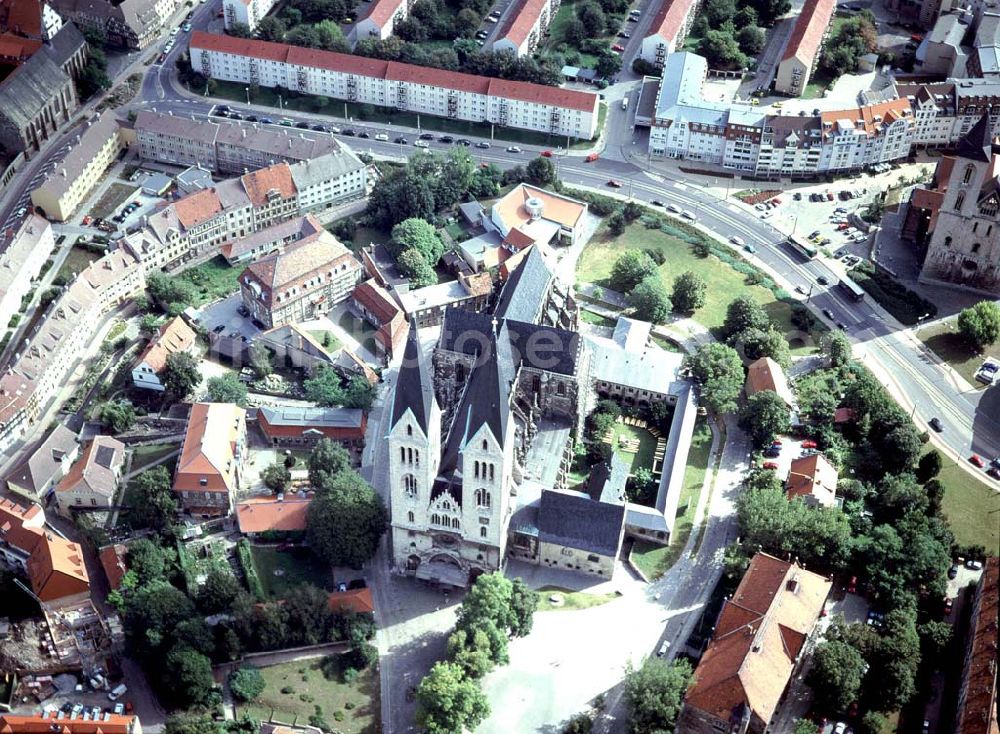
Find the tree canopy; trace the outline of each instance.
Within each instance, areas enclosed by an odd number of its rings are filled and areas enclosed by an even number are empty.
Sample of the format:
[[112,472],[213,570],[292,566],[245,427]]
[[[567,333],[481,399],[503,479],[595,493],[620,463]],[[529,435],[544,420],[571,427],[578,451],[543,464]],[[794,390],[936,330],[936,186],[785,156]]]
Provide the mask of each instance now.
[[770,390],[763,390],[750,396],[740,413],[740,426],[748,432],[754,445],[759,448],[769,445],[779,434],[787,433],[791,429],[789,408],[778,394]]
[[193,356],[186,352],[173,352],[167,357],[161,379],[167,394],[172,400],[183,400],[201,381],[201,375],[197,362]]
[[1000,305],[992,301],[980,301],[974,305],[961,311],[957,320],[958,330],[962,337],[974,348],[980,349],[993,344],[1000,338]]
[[423,678],[416,691],[417,711],[417,723],[430,734],[462,734],[467,730],[474,730],[490,713],[489,703],[477,684],[466,676],[464,670],[456,663],[436,662],[428,675]]
[[358,568],[374,554],[388,523],[387,511],[381,499],[360,475],[350,469],[345,469],[326,479],[310,504],[307,513],[307,536],[310,547],[322,558],[332,565]]
[[636,316],[655,324],[664,323],[668,318],[673,306],[666,288],[658,273],[655,273],[646,277],[632,289],[628,296],[630,304],[633,308]]
[[246,407],[247,395],[247,387],[234,372],[228,372],[223,375],[210,377],[207,382],[206,387],[209,399],[213,402],[220,403],[233,403],[242,407]]
[[622,293],[628,293],[649,276],[658,276],[658,267],[647,252],[639,250],[627,250],[615,261],[609,280],[611,288]]
[[654,734],[665,731],[672,731],[677,720],[686,691],[692,677],[692,667],[685,659],[668,662],[655,658],[648,658],[640,668],[627,670],[625,680],[625,692],[631,715],[631,729],[638,734]]
[[733,348],[723,344],[713,342],[701,346],[694,354],[687,357],[686,362],[695,380],[702,386],[701,395],[702,402],[713,411],[722,413],[735,411],[736,402],[744,383],[744,369],[739,355]]
[[684,271],[674,281],[670,300],[673,305],[673,309],[679,313],[691,313],[704,305],[707,288],[707,284],[703,277],[691,271]]

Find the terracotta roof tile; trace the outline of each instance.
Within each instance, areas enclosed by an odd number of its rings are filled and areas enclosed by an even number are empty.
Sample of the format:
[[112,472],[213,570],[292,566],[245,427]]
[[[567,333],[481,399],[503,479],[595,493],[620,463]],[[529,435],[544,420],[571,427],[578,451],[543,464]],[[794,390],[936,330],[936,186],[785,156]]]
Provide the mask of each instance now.
[[359,589],[352,589],[341,592],[332,592],[329,596],[329,604],[331,611],[337,612],[374,613],[374,605],[372,595],[370,589],[366,587]]
[[785,49],[783,60],[796,58],[808,68],[820,50],[823,38],[836,6],[836,0],[805,0]]
[[271,498],[254,498],[236,504],[236,511],[240,532],[245,534],[272,531],[292,532],[306,530],[306,516],[311,499],[286,499],[281,501]]
[[331,234],[325,230],[312,237],[308,237],[285,246],[284,251],[265,256],[248,266],[240,276],[241,281],[253,280],[266,294],[262,301],[270,308],[274,297],[293,286],[301,284],[317,275],[332,271],[336,272],[345,267],[356,271],[361,269],[361,264],[348,249]]
[[157,337],[151,340],[137,361],[137,364],[146,364],[157,373],[164,369],[167,359],[171,354],[185,352],[190,349],[195,342],[197,335],[179,315],[162,325],[159,330]]
[[788,477],[786,481],[786,489],[788,500],[798,496],[804,498],[813,497],[820,504],[827,507],[835,505],[835,496],[838,477],[838,472],[825,458],[822,454],[816,454],[809,456],[802,456],[792,461]]
[[775,392],[789,405],[794,404],[794,397],[788,385],[784,372],[779,364],[769,357],[762,357],[749,365],[746,382],[746,392],[749,396],[761,391],[768,390]]
[[663,0],[662,4],[653,19],[650,26],[649,35],[658,35],[670,43],[676,43],[678,31],[683,27],[684,21],[696,0]]
[[34,593],[44,602],[54,602],[65,597],[89,593],[89,579],[81,547],[53,533],[46,532],[44,538],[31,555],[27,564],[28,575]]
[[543,11],[548,8],[549,0],[517,0],[508,12],[508,17],[497,39],[507,39],[519,48],[528,37],[531,31],[539,21]]
[[383,325],[391,321],[398,314],[402,311],[387,291],[377,284],[373,278],[360,283],[354,290],[352,296],[360,306],[370,313]]
[[116,544],[101,549],[99,553],[99,557],[102,567],[107,578],[111,589],[116,589],[120,588],[123,577],[128,570],[125,561],[127,550],[126,546],[121,544]]
[[195,403],[192,407],[180,456],[178,462],[173,486],[175,491],[204,491],[209,492],[232,491],[232,462],[237,460],[235,453],[236,444],[241,438],[241,426],[245,420],[245,411],[232,403]]
[[117,488],[117,479],[121,465],[124,461],[125,444],[109,436],[97,436],[88,443],[80,456],[56,487],[56,491],[61,493],[73,491],[83,484],[86,491],[106,495],[110,500]]
[[290,168],[287,163],[281,163],[246,174],[242,178],[243,185],[252,204],[256,207],[260,207],[268,203],[271,196],[275,193],[283,199],[292,199],[296,194],[296,189],[292,177]]
[[173,208],[179,222],[185,229],[189,229],[210,219],[224,209],[214,188],[202,190],[178,200],[173,204]]
[[397,13],[407,0],[374,0],[370,5],[368,13],[359,20],[370,20],[382,29],[388,24],[390,24]]
[[98,720],[71,719],[65,718],[56,720],[54,713],[48,716],[41,714],[26,716],[17,716],[9,714],[0,715],[0,734],[129,734],[137,722],[136,716],[128,715],[105,714]]

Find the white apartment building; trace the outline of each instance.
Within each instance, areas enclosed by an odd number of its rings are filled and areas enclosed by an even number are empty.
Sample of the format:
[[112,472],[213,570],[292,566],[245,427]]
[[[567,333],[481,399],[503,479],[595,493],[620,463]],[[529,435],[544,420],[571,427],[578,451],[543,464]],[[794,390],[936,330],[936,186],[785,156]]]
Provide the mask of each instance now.
[[365,15],[358,20],[354,30],[356,40],[371,39],[384,40],[392,36],[396,23],[400,22],[408,16],[410,4],[409,0],[372,0]]
[[14,314],[21,314],[21,299],[31,290],[33,281],[38,277],[42,267],[54,248],[54,241],[52,228],[48,221],[37,215],[32,214],[25,218],[0,253],[0,328],[6,328]]
[[366,190],[366,168],[356,156],[330,154],[292,164],[290,170],[297,197],[297,209],[299,214],[324,209],[345,200],[356,198],[363,195]]
[[840,110],[822,111],[809,115],[765,114],[748,105],[706,101],[701,94],[708,67],[704,58],[688,52],[670,54],[666,61],[650,126],[650,153],[654,156],[692,160],[767,176],[809,177],[829,172],[853,171],[907,156],[914,141],[914,114],[908,99],[897,99]]
[[517,57],[530,55],[535,49],[548,27],[552,17],[560,5],[559,0],[517,0],[508,11],[508,15],[500,32],[492,46],[493,51],[510,53]]
[[651,23],[647,36],[643,39],[639,57],[663,69],[667,56],[683,44],[693,22],[700,4],[697,0],[661,0],[661,4]]
[[206,77],[272,88],[280,86],[300,92],[419,113],[530,130],[583,139],[592,139],[597,131],[599,97],[593,93],[522,82],[504,80],[281,44],[195,32],[189,41],[192,66]]
[[245,24],[251,32],[255,30],[260,21],[271,11],[277,0],[223,0],[224,26],[228,30],[238,23]]

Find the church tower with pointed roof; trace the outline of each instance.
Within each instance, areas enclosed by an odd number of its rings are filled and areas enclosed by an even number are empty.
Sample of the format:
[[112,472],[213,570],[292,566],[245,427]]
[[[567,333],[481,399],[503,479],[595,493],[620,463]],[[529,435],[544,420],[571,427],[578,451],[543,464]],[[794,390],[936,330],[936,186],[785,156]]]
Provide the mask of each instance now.
[[993,140],[989,114],[984,114],[956,147],[954,156],[945,157],[938,165],[936,176],[939,190],[943,188],[943,193],[927,246],[927,252],[920,275],[920,282],[953,285],[995,296],[1000,293],[1000,147]]

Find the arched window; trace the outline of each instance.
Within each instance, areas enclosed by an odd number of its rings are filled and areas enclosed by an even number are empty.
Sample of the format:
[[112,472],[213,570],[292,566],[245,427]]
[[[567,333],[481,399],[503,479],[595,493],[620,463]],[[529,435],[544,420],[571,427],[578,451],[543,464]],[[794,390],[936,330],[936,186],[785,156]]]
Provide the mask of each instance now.
[[971,180],[975,173],[975,169],[974,165],[970,164],[966,167],[963,179],[963,183],[968,184]]
[[413,523],[415,522],[415,517],[414,512],[410,511],[409,513],[408,511],[408,522]]
[[459,528],[460,522],[458,518],[452,518],[451,523],[451,525],[453,529],[457,529]]
[[494,470],[495,466],[494,464],[490,464],[489,467],[489,478],[491,482],[495,480]]
[[483,507],[487,508],[491,507],[491,493],[487,490],[483,488],[478,488],[475,493],[475,500],[478,507]]
[[952,241],[952,237],[950,236],[946,236],[944,240],[944,245],[947,247],[951,247]]
[[415,476],[411,474],[406,474],[403,478],[403,490],[405,495],[411,499],[417,497],[417,485]]
[[964,203],[964,199],[965,197],[964,193],[959,193],[956,200],[954,207],[955,211],[960,211]]
[[412,425],[407,425],[407,433],[408,437],[413,435],[413,430]]
[[405,447],[400,447],[400,461],[404,463],[406,462],[406,451]]
[[416,449],[414,452],[415,461],[416,465],[420,466],[419,465],[420,460],[420,456],[419,449]]
[[482,442],[482,450],[486,451],[487,449],[488,451],[488,442],[485,438]]
[[478,461],[474,461],[474,476],[475,478],[479,478],[479,472],[480,466]]
[[433,514],[431,518],[431,523],[437,525],[441,524],[441,520],[439,515],[437,514]]
[[564,382],[560,382],[558,383],[557,384],[557,394],[560,396],[564,396],[566,391]]
[[485,527],[481,527],[480,530],[480,534],[481,538],[486,538],[487,536],[487,528]]
[[981,245],[980,243],[974,243],[971,250],[972,253],[978,253],[980,249]]

